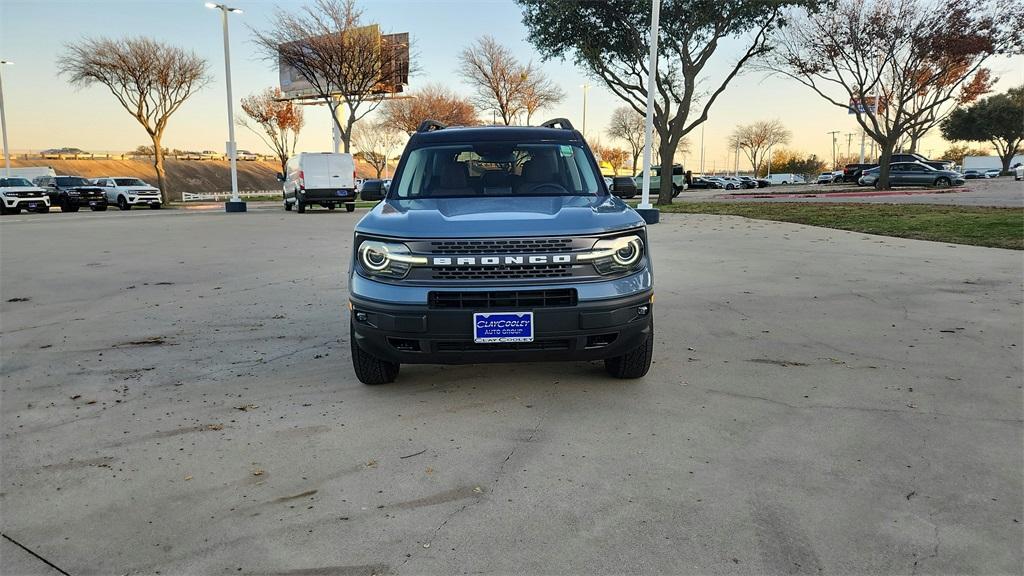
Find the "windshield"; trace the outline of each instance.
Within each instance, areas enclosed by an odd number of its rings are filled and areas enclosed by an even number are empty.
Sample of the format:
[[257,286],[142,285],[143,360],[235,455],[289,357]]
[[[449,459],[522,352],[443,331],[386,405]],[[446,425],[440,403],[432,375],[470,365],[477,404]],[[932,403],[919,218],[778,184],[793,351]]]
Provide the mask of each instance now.
[[62,176],[60,177],[56,177],[55,181],[58,186],[86,186],[91,185],[88,181],[80,177],[76,177]]
[[0,187],[31,187],[33,186],[30,181],[24,178],[0,178]]
[[133,178],[114,178],[115,182],[117,186],[146,186],[146,183],[139,179]]
[[546,143],[523,143],[488,142],[482,143],[422,147],[411,151],[391,188],[391,197],[406,198],[447,198],[489,196],[592,196],[601,191],[600,180],[588,154],[578,145]]

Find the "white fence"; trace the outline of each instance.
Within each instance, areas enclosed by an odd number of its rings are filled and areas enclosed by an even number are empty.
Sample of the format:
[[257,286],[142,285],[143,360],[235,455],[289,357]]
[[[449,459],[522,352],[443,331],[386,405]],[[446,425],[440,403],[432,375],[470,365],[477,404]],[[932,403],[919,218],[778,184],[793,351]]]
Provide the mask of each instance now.
[[[184,202],[199,201],[208,201],[225,200],[231,198],[231,192],[189,193],[191,192],[182,192],[182,199]],[[281,194],[281,189],[271,189],[273,190],[240,191],[239,196],[243,198],[266,196],[276,196]]]

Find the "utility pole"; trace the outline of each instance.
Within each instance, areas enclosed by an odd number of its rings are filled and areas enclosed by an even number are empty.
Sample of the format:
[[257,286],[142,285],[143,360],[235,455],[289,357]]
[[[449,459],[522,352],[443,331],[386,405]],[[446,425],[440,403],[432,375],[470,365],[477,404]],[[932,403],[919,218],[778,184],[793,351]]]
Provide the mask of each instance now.
[[840,134],[840,131],[831,131],[826,133],[832,135],[832,170],[835,170],[836,160],[836,145],[837,143],[836,138],[836,134]]
[[[10,151],[8,145],[6,121],[4,106],[3,96],[2,73],[0,73],[0,125],[2,125],[2,132],[3,150],[5,162],[5,176],[9,177],[11,168],[10,165]],[[4,65],[13,65],[13,62],[0,60],[0,68]]]
[[851,154],[851,145],[853,136],[855,136],[855,133],[848,133],[846,134],[847,138],[847,156],[848,158]]
[[[645,120],[645,138],[643,152],[643,174],[641,192],[642,199],[636,210],[648,225],[660,222],[660,212],[650,204],[650,178],[653,129],[655,78],[658,64],[658,46],[659,32],[660,0],[652,0],[652,6],[650,32],[650,47],[648,65],[647,94]],[[669,177],[671,177],[671,166],[669,166]],[[666,167],[662,166],[663,174]]]
[[700,148],[701,146],[700,165],[700,171],[702,175],[706,172],[704,170],[705,166],[704,161],[705,157],[705,153],[704,134],[705,126],[703,122],[701,125],[701,141]]

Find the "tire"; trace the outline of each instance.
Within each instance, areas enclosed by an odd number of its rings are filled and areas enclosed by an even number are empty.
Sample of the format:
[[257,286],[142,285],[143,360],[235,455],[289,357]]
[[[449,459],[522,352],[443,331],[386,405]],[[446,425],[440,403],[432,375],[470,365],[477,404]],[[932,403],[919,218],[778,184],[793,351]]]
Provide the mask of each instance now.
[[158,202],[156,203],[150,204],[149,206],[151,210],[158,210],[162,208],[162,204]]
[[285,211],[291,211],[292,209],[292,205],[285,199],[283,202]]
[[634,379],[643,377],[649,370],[652,361],[654,342],[654,328],[652,319],[651,331],[643,343],[636,348],[620,356],[604,360],[606,370],[611,376],[621,379]]
[[45,205],[36,210],[37,213],[47,213],[50,211],[50,207]]
[[353,203],[349,203],[345,205],[346,209],[347,210],[345,211],[350,213],[355,211],[355,204]]
[[951,186],[951,180],[946,177],[938,177],[935,182],[935,187],[945,188]]
[[9,215],[19,214],[21,210],[18,206],[10,208],[4,207],[0,207],[0,213],[6,215],[11,214]]
[[354,328],[350,322],[350,342],[353,367],[359,381],[366,385],[375,385],[391,383],[396,379],[400,369],[400,364],[388,362],[371,355],[360,348],[356,341]]
[[93,211],[106,211],[108,207],[107,203],[102,205],[94,206],[89,208]]
[[80,207],[69,200],[63,200],[61,204],[61,208],[62,212],[78,212]]
[[328,210],[333,211],[336,209],[336,205],[334,204],[330,204],[327,206]]
[[674,198],[678,197],[682,190],[682,188],[674,186],[672,188],[672,197]]
[[117,199],[117,205],[120,210],[126,211],[131,209],[131,205],[129,205],[125,197],[119,195]]
[[296,198],[295,203],[296,211],[299,213],[305,213],[306,209],[306,205],[305,204],[302,200],[297,197]]

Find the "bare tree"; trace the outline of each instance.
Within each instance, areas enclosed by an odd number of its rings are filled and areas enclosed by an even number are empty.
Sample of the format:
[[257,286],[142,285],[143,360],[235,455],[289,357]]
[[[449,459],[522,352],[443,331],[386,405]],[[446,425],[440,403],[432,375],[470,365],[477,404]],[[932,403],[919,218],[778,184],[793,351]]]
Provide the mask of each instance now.
[[[275,66],[284,65],[294,70],[313,87],[314,97],[322,100],[330,109],[332,118],[341,136],[345,152],[349,152],[354,124],[378,107],[386,94],[399,90],[408,78],[410,64],[403,56],[408,47],[384,41],[377,24],[365,25],[354,0],[317,0],[296,12],[280,9],[276,12],[273,27],[263,31],[253,31],[256,43],[264,58]],[[338,117],[337,110],[342,101],[347,109],[343,123]]]
[[530,126],[533,115],[538,111],[557,104],[566,98],[564,91],[556,84],[538,67],[531,62],[526,65],[523,70],[527,80],[520,95],[522,107],[526,114],[526,124]]
[[997,78],[992,77],[989,69],[982,68],[968,81],[961,86],[957,96],[940,106],[930,106],[936,90],[942,90],[947,82],[957,81],[959,71],[955,69],[951,70],[917,94],[911,102],[912,109],[926,108],[919,122],[910,127],[898,147],[912,153],[916,153],[921,141],[926,134],[941,124],[955,110],[963,106],[974,102],[983,95],[990,92]]
[[890,158],[896,146],[905,136],[933,123],[943,107],[956,99],[982,75],[988,76],[982,64],[994,54],[1017,54],[1024,50],[1024,36],[1017,30],[1024,15],[1024,5],[1017,0],[943,0],[936,5],[915,0],[839,0],[835,7],[804,18],[788,28],[767,61],[770,68],[805,85],[831,104],[855,112],[857,122],[881,149],[879,187],[888,188]]
[[638,160],[644,145],[644,136],[645,118],[630,106],[621,106],[613,111],[606,132],[608,136],[626,141],[629,146],[632,163],[632,174],[636,175]]
[[499,43],[492,36],[482,36],[460,53],[458,73],[475,89],[474,101],[481,110],[494,110],[501,118],[505,125],[510,125],[519,113],[526,110],[522,96],[527,86],[531,84],[530,69],[521,65],[510,50]]
[[788,144],[791,138],[791,132],[783,126],[780,120],[771,120],[769,121],[760,121],[747,125],[738,125],[733,131],[728,140],[729,147],[733,149],[738,148],[742,150],[750,161],[755,175],[760,173],[761,166],[764,162],[764,156],[770,148],[783,144]]
[[424,119],[433,119],[448,125],[470,126],[480,124],[472,102],[439,84],[428,84],[418,91],[409,94],[409,97],[389,100],[384,103],[380,110],[382,122],[397,130],[407,133],[415,132]]
[[353,146],[358,150],[362,157],[376,172],[378,180],[402,144],[402,134],[389,124],[383,122],[374,125],[366,126],[361,125],[355,130],[353,138]]
[[288,158],[295,152],[298,135],[304,124],[304,117],[302,108],[291,101],[281,101],[282,94],[279,88],[268,88],[241,99],[241,107],[246,116],[262,128],[263,133],[258,132],[245,118],[241,117],[237,120],[238,124],[247,128],[259,136],[276,154],[281,164],[281,172],[285,173]]
[[169,119],[192,94],[205,86],[210,80],[207,62],[193,52],[147,38],[140,37],[119,39],[91,38],[67,44],[58,65],[59,73],[68,77],[72,85],[83,87],[99,84],[106,86],[119,102],[144,128],[152,140],[154,153],[154,167],[162,202],[166,203],[169,199],[164,167],[165,150],[160,144]]

